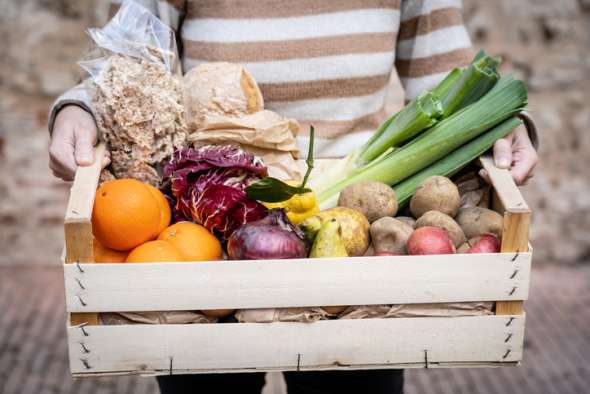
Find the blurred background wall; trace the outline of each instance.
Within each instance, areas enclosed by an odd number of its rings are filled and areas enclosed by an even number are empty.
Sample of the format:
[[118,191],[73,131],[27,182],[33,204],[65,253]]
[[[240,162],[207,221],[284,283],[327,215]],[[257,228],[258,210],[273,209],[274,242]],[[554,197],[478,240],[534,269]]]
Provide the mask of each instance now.
[[[535,213],[532,234],[537,262],[557,262],[565,264],[587,261],[590,256],[590,185],[588,173],[590,162],[590,5],[590,0],[464,0],[465,20],[476,48],[482,47],[491,53],[501,55],[504,60],[503,71],[512,71],[527,82],[530,90],[529,107],[538,124],[541,140],[541,162],[534,178],[523,190]],[[108,2],[104,0],[0,0],[0,138],[0,264],[38,264],[57,263],[63,243],[62,221],[69,185],[53,178],[47,166],[47,111],[55,96],[75,84],[81,74],[75,62],[84,54],[89,44],[84,32],[87,27],[102,25],[106,20]]]

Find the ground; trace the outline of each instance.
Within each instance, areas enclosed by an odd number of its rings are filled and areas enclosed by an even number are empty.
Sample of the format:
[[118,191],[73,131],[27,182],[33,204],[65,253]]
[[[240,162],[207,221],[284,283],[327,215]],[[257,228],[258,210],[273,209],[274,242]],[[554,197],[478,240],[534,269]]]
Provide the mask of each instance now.
[[[590,265],[541,265],[534,269],[530,299],[526,304],[527,317],[524,361],[522,366],[490,369],[448,369],[410,370],[406,372],[406,393],[501,394],[582,394],[590,385],[590,366],[587,362],[590,351],[590,307]],[[130,377],[72,379],[69,374],[65,326],[63,283],[63,273],[59,265],[43,266],[0,266],[0,379],[0,394],[140,394],[158,393],[154,378]],[[283,386],[281,376],[273,373],[264,394],[281,394]]]

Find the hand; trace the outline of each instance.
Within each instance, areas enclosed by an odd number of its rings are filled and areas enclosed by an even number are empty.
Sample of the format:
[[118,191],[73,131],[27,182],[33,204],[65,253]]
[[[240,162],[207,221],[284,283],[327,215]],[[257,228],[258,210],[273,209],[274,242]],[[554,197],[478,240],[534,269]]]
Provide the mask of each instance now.
[[[50,161],[49,166],[55,176],[64,180],[69,181],[73,180],[77,166],[87,166],[94,163],[94,152],[93,148],[97,141],[97,130],[94,120],[90,114],[83,109],[75,105],[69,105],[62,108],[57,115],[54,123],[54,127],[49,147],[49,151]],[[110,158],[106,154],[101,165],[104,167],[110,163]]]
[[[533,171],[538,161],[538,156],[536,151],[532,144],[525,126],[520,125],[505,137],[495,142],[493,149],[493,153],[495,165],[499,168],[505,169],[509,169],[516,184],[519,185],[524,185],[529,179],[533,177]],[[480,174],[487,179],[487,173]]]

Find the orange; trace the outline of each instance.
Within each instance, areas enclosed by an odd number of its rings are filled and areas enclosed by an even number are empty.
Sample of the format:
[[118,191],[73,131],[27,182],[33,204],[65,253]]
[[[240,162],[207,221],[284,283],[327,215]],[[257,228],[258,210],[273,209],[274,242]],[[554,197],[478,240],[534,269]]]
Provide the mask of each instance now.
[[167,227],[158,237],[159,240],[163,240],[169,242],[176,247],[187,261],[198,261],[219,260],[222,256],[222,251],[221,244],[217,238],[208,230],[203,226],[190,222],[180,222]]
[[93,245],[94,257],[96,263],[120,263],[125,262],[127,256],[127,252],[118,251],[108,248],[101,244],[98,240],[94,239]]
[[137,247],[130,252],[126,260],[127,263],[158,262],[176,262],[184,260],[180,253],[173,245],[168,242],[160,240],[155,240],[153,241],[149,241]]
[[121,251],[129,250],[149,240],[155,239],[159,233],[162,222],[161,204],[150,189],[145,184],[133,179],[118,179],[103,183],[97,190],[94,203],[92,221],[94,235],[99,242],[109,248]]
[[146,185],[152,194],[158,202],[160,206],[161,214],[161,218],[160,227],[158,233],[162,232],[170,224],[171,216],[171,211],[170,206],[166,198],[163,193],[152,185],[146,184]]

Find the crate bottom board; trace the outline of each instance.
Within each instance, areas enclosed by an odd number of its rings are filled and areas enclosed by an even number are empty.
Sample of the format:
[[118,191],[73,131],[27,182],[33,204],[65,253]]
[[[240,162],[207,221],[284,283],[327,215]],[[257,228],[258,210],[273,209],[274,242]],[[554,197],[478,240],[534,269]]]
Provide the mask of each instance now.
[[486,316],[439,318],[405,318],[319,321],[312,323],[242,323],[173,325],[68,326],[70,369],[74,376],[137,374],[147,375],[160,374],[338,369],[464,367],[516,365],[521,361],[524,335],[525,315],[501,316]]

